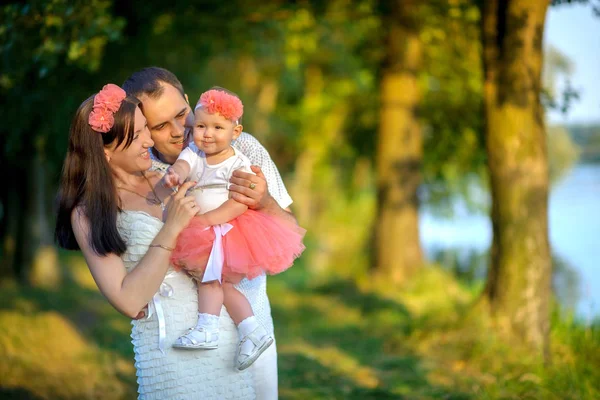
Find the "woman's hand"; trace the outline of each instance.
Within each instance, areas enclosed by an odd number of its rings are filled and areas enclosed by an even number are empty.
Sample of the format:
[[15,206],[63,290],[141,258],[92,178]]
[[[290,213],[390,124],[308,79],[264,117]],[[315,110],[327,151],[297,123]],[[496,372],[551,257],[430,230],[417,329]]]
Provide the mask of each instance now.
[[238,170],[234,171],[230,180],[233,185],[230,186],[231,196],[232,199],[247,206],[251,209],[258,210],[265,207],[270,197],[267,189],[267,185],[265,177],[260,167],[252,165],[251,168],[256,175]]
[[169,228],[171,232],[176,237],[189,223],[198,210],[194,196],[185,196],[186,192],[192,187],[196,185],[196,182],[190,181],[181,185],[176,193],[171,194],[166,211],[167,215],[165,223],[165,227]]

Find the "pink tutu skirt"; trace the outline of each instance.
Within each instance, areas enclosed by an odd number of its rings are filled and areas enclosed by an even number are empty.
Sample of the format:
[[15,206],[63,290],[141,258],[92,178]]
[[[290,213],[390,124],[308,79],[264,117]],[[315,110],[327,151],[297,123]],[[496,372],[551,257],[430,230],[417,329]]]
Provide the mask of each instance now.
[[[269,215],[250,209],[228,223],[234,227],[223,236],[224,263],[223,268],[223,276],[238,277],[242,274],[250,280],[264,273],[269,274],[277,274],[291,267],[295,259],[299,257],[305,248],[302,241],[306,231],[299,226]],[[213,229],[199,223],[194,217],[189,225],[179,235],[175,249],[171,256],[171,262],[174,267],[201,273],[205,270],[215,237]]]

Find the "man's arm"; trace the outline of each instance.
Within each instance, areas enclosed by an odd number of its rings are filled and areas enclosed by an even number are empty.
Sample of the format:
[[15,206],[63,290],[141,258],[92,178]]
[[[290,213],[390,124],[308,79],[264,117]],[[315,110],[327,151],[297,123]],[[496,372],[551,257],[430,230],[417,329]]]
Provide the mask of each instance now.
[[[230,188],[233,198],[254,209],[260,209],[265,212],[281,217],[292,222],[296,221],[289,207],[292,202],[277,167],[264,147],[255,137],[243,131],[233,145],[247,157],[252,165],[252,169],[257,175],[245,173],[241,170],[234,172],[230,181],[233,185]],[[252,182],[256,186],[252,189],[248,188]]]
[[[256,175],[238,170],[234,171],[230,180],[231,184],[230,189],[233,199],[255,210],[260,210],[268,214],[276,216],[293,223],[297,224],[297,220],[289,208],[283,209],[273,197],[269,194],[265,177],[260,167],[252,165],[251,169]],[[255,186],[251,189],[251,184]]]
[[277,202],[272,196],[268,195],[266,202],[269,203],[263,208],[263,212],[282,218],[297,225],[297,220],[295,216],[289,207],[282,209]]

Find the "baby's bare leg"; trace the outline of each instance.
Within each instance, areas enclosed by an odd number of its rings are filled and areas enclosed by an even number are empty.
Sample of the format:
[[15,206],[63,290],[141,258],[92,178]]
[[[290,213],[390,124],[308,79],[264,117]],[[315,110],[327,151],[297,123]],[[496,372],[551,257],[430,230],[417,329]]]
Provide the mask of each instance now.
[[205,283],[197,282],[198,290],[198,309],[199,313],[204,313],[219,316],[221,311],[221,308],[224,303],[224,289],[218,281],[213,281]]
[[218,347],[219,335],[219,317],[223,303],[223,289],[218,281],[205,283],[197,282],[198,288],[198,318],[196,326],[178,338],[173,346],[177,348],[196,349],[215,349]]
[[235,324],[238,325],[247,318],[253,316],[253,311],[246,297],[234,287],[233,282],[224,281],[222,286],[224,299],[223,301],[226,308]]
[[223,282],[224,304],[237,327],[240,340],[236,354],[236,369],[243,370],[251,366],[254,362],[273,342],[273,337],[266,332],[264,328],[260,325],[257,319],[254,315],[250,304],[244,295],[235,288],[232,282]]

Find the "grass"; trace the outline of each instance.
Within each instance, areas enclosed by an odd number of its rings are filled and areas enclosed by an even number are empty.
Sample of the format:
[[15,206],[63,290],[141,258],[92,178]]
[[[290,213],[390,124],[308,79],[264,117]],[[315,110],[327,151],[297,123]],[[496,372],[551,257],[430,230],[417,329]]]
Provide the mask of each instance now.
[[127,399],[136,397],[135,374],[133,363],[133,352],[128,339],[130,327],[129,321],[114,310],[99,293],[82,258],[74,254],[63,255],[64,281],[62,286],[52,290],[20,287],[13,284],[5,284],[0,290],[0,356],[5,361],[0,364],[0,398],[19,399]]
[[[269,280],[269,294],[272,304],[278,344],[280,399],[600,399],[600,321],[587,326],[572,317],[555,312],[552,319],[551,363],[545,366],[537,359],[528,356],[526,351],[497,337],[486,319],[471,306],[480,288],[465,286],[448,273],[438,268],[427,268],[400,293],[367,281],[327,280],[311,281],[300,266]],[[0,398],[23,399],[125,399],[135,397],[136,389],[131,345],[129,341],[130,322],[114,311],[98,292],[81,258],[75,255],[63,255],[65,270],[62,286],[54,291],[6,285],[0,289],[0,356],[5,362],[0,363]]]

